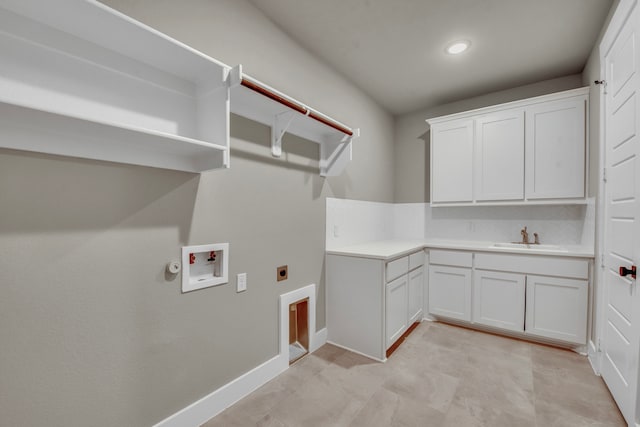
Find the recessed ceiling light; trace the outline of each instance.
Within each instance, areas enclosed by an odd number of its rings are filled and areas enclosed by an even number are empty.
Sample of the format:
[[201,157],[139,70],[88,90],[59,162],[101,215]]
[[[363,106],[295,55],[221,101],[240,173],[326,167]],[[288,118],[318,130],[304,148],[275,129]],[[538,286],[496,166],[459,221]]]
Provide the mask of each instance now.
[[447,53],[452,54],[459,54],[467,50],[470,45],[470,42],[466,40],[460,40],[452,43],[447,46],[446,51]]

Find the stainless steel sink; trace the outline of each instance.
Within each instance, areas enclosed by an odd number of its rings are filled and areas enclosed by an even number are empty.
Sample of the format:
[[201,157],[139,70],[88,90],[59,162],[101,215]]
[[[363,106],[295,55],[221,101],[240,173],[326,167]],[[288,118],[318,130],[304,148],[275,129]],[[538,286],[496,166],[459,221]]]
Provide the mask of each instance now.
[[568,252],[568,249],[558,245],[546,244],[534,244],[512,243],[503,243],[495,243],[490,247],[494,248],[511,249],[533,251],[545,251],[564,252]]

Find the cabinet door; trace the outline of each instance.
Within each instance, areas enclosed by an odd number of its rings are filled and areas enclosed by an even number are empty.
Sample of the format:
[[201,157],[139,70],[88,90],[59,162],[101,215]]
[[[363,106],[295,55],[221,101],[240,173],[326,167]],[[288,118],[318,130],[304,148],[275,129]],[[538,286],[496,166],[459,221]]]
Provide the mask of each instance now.
[[431,125],[431,202],[471,202],[473,195],[472,169],[473,157],[473,123],[470,119]]
[[471,268],[454,267],[435,265],[429,265],[429,313],[434,315],[439,316],[466,321],[471,321]]
[[585,116],[585,98],[581,97],[574,99],[541,103],[527,108],[526,113],[527,130],[526,135],[526,199],[580,198],[585,197],[585,165],[586,161]]
[[521,274],[516,274],[482,270],[475,270],[473,281],[473,322],[485,325],[520,332],[524,332],[525,310],[525,276]]
[[409,273],[408,296],[408,314],[409,316],[408,325],[410,325],[417,321],[420,321],[422,316],[423,310],[422,308],[424,287],[424,271],[421,266]]
[[524,111],[520,109],[503,111],[476,119],[476,140],[474,168],[475,172],[475,199],[479,201],[524,200],[524,156],[525,152],[524,139],[525,135],[524,126]]
[[387,284],[385,290],[385,343],[387,349],[405,332],[408,326],[408,312],[407,308],[408,300],[408,275],[405,275]]
[[588,282],[584,280],[579,280],[528,275],[526,281],[526,323],[525,330],[526,334],[556,339],[577,344],[586,344],[588,289]]

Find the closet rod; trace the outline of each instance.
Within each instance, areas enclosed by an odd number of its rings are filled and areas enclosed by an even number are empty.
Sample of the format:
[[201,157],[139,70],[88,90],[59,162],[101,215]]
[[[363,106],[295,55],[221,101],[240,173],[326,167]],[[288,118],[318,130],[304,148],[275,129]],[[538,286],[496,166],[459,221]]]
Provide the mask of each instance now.
[[335,129],[349,136],[353,136],[353,131],[330,119],[316,112],[311,110],[304,106],[287,99],[252,80],[242,77],[241,82],[242,85],[269,98],[286,106],[304,115],[307,115],[315,120]]

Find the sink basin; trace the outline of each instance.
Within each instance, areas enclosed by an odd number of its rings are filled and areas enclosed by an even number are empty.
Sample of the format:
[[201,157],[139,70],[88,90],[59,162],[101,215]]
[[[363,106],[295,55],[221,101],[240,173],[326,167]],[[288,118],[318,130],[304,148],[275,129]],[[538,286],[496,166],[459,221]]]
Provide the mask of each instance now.
[[564,252],[568,252],[568,250],[562,246],[549,244],[533,244],[511,243],[496,243],[491,246],[493,248],[514,249],[518,250],[537,251],[547,251]]

